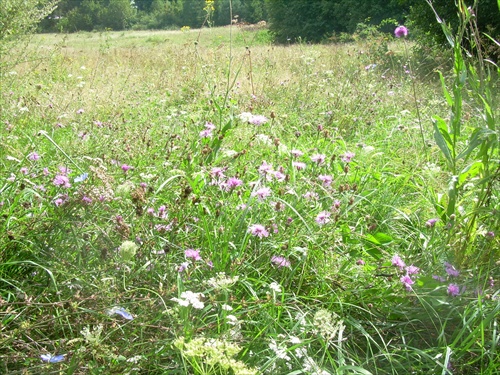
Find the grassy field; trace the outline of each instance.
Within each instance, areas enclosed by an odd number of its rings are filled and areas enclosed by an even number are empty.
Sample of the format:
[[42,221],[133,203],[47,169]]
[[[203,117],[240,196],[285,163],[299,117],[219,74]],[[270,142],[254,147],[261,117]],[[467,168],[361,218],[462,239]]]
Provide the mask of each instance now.
[[[477,166],[477,156],[445,156],[433,123],[457,118],[457,91],[447,103],[436,68],[441,68],[446,86],[453,85],[453,62],[443,57],[439,66],[414,54],[408,41],[379,36],[343,44],[273,46],[265,29],[225,28],[183,31],[81,33],[69,35],[37,35],[2,58],[0,160],[0,373],[14,374],[494,374],[499,360],[499,181],[483,184],[484,171]],[[469,87],[460,98],[462,132],[453,139],[453,150],[470,150],[475,130],[497,123],[499,107],[483,105],[500,101],[479,99]],[[498,84],[493,79],[490,98],[498,99]],[[457,209],[450,216],[445,212],[455,198]],[[498,164],[498,149],[489,155]]]

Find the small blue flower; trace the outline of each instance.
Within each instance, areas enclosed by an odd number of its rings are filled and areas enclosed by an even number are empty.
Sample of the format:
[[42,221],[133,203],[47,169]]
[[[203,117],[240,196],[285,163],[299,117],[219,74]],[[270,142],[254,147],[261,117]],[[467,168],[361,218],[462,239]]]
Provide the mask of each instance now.
[[116,314],[119,315],[125,319],[129,320],[133,320],[134,319],[132,315],[129,312],[122,308],[117,306],[116,306],[109,310],[108,311],[108,315],[112,315]]
[[42,361],[50,363],[56,363],[60,362],[64,360],[66,354],[56,355],[47,354],[43,354],[39,357],[41,357]]
[[88,178],[88,173],[84,173],[74,179],[74,181],[75,183],[82,182]]

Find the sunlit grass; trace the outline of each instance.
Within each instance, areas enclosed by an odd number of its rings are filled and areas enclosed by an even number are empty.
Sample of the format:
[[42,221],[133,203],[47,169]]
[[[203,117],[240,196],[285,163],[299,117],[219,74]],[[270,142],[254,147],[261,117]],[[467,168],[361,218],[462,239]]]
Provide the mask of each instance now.
[[[375,55],[369,41],[338,45],[271,46],[265,30],[219,29],[180,31],[82,33],[69,35],[36,35],[31,45],[30,59],[2,72],[0,223],[4,235],[0,241],[0,363],[4,372],[99,374],[119,373],[220,374],[270,373],[340,374],[467,373],[474,371],[492,375],[498,358],[498,239],[494,227],[485,228],[476,243],[483,253],[491,249],[490,262],[455,264],[454,251],[448,246],[459,233],[448,231],[435,210],[441,196],[447,192],[450,175],[433,139],[432,115],[446,116],[439,81],[421,81],[404,72],[405,57],[399,40],[389,44],[395,55]],[[474,103],[464,109],[474,123]],[[458,296],[450,295],[449,284],[459,285]],[[399,255],[404,265],[395,264],[393,256]]]

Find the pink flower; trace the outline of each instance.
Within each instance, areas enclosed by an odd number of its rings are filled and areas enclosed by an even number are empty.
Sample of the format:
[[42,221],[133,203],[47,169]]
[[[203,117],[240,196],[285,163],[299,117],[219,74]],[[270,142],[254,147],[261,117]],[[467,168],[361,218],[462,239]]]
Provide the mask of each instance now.
[[132,166],[125,164],[124,163],[121,167],[121,168],[124,172],[128,172],[129,170],[133,168]]
[[38,155],[36,152],[33,152],[28,155],[29,160],[36,161],[40,159],[39,153]]
[[224,173],[224,169],[219,167],[215,167],[211,170],[210,174],[212,178],[216,179],[220,179],[225,177]]
[[400,280],[408,291],[410,291],[412,290],[412,286],[414,283],[410,276],[406,275],[400,278]]
[[292,166],[296,168],[296,169],[300,171],[300,170],[304,170],[306,168],[306,164],[302,162],[294,162],[296,161],[292,162]]
[[264,161],[263,161],[261,165],[258,170],[259,170],[259,173],[264,175],[272,171],[273,170],[272,165],[266,163],[268,162]]
[[92,202],[92,198],[91,198],[87,196],[83,196],[82,201],[85,204],[91,204]]
[[273,256],[272,255],[271,262],[279,268],[284,267],[290,267],[291,264],[289,260],[282,256],[275,256],[277,255]]
[[252,193],[252,196],[257,196],[260,201],[264,200],[267,197],[271,194],[271,189],[266,187],[263,187],[259,189]]
[[330,220],[329,218],[331,214],[327,211],[321,211],[317,216],[315,220],[319,225],[323,225],[329,222]]
[[21,173],[25,175],[29,174],[28,173],[28,169],[26,167],[22,167],[20,170]]
[[356,262],[357,265],[364,265],[365,263],[366,262],[362,259],[358,259]]
[[454,266],[447,262],[445,262],[445,270],[447,274],[453,277],[458,277],[460,273]]
[[351,152],[346,152],[345,154],[341,156],[341,160],[346,163],[349,163],[355,155],[355,153]]
[[291,150],[291,152],[292,156],[296,158],[302,156],[303,154],[303,152],[299,150],[295,149]]
[[404,262],[400,257],[399,255],[394,255],[391,261],[392,265],[399,267],[401,271],[406,266]]
[[420,272],[420,269],[417,267],[413,265],[409,265],[411,266],[406,267],[406,271],[408,275],[417,274]]
[[394,33],[397,38],[406,37],[408,34],[408,29],[404,26],[399,26],[395,29]]
[[257,236],[260,238],[269,236],[269,233],[263,225],[259,224],[254,224],[249,227],[249,231],[252,235]]
[[199,134],[200,138],[211,138],[212,136],[212,130],[208,129],[206,129],[202,130]]
[[319,175],[318,178],[321,182],[322,180],[323,185],[326,187],[330,186],[333,181],[333,179],[331,175]]
[[84,112],[85,111],[81,108],[77,110],[76,113],[79,114],[83,114]]
[[67,188],[71,187],[71,184],[69,183],[69,179],[67,176],[63,175],[56,175],[53,181],[53,184],[57,186],[61,186]]
[[191,249],[186,249],[184,253],[186,258],[191,259],[192,259],[195,261],[202,260],[202,258],[200,255],[200,254],[199,250]]
[[448,294],[452,295],[450,296],[455,296],[459,295],[460,291],[460,289],[458,285],[454,284],[449,284],[448,288],[447,289]]
[[326,155],[322,154],[315,154],[310,157],[311,161],[312,161],[318,164],[319,165],[324,163],[326,159]]
[[425,224],[427,228],[433,228],[438,220],[437,218],[432,218],[428,220],[427,220],[426,224]]
[[265,116],[261,115],[252,115],[249,120],[248,122],[251,124],[258,126],[262,125],[268,122],[268,120]]
[[239,186],[243,185],[243,181],[235,177],[231,177],[227,180],[226,184],[227,190],[232,190]]

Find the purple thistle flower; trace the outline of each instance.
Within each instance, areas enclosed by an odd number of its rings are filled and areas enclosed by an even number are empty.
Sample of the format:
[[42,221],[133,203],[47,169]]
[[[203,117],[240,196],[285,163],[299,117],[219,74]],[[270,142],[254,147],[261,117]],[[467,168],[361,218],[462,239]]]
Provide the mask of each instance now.
[[441,282],[445,282],[447,280],[443,277],[438,275],[433,275],[432,278],[437,281]]
[[239,186],[243,185],[243,181],[235,177],[231,177],[227,180],[226,184],[227,190],[232,190]]
[[315,220],[319,225],[323,225],[329,222],[330,220],[329,218],[331,214],[327,211],[321,211],[317,216]]
[[29,160],[36,161],[40,159],[39,153],[38,155],[36,152],[33,152],[29,154],[28,157]]
[[183,272],[188,269],[189,265],[189,263],[188,262],[184,262],[178,267],[177,271],[180,273]]
[[460,273],[454,266],[447,262],[444,263],[445,267],[445,270],[448,275],[454,277],[458,277]]
[[290,267],[291,264],[289,260],[282,256],[276,256],[276,255],[271,257],[271,262],[279,268],[284,267]]
[[260,238],[269,236],[269,233],[263,225],[259,224],[254,224],[250,226],[248,230],[252,235],[257,236]]
[[410,291],[412,290],[412,286],[415,282],[413,281],[409,275],[405,275],[401,277],[400,280],[408,291]]
[[299,150],[295,149],[291,150],[291,152],[292,156],[296,158],[302,156],[303,154],[303,152]]
[[208,129],[206,129],[202,130],[199,134],[200,138],[211,138],[212,136],[212,130]]
[[330,175],[319,175],[318,178],[321,182],[322,180],[323,185],[326,187],[330,186],[333,181],[333,177]]
[[186,249],[184,253],[185,257],[189,259],[193,259],[195,261],[202,260],[202,257],[200,256],[200,252],[199,250],[191,249]]
[[312,161],[318,164],[319,165],[324,163],[326,159],[326,155],[322,154],[315,154],[310,157],[311,161]]
[[273,169],[272,165],[266,163],[268,162],[264,161],[263,161],[261,165],[258,170],[259,170],[259,173],[265,175],[273,170]]
[[262,125],[268,122],[268,120],[265,116],[261,115],[252,115],[248,121],[250,124],[258,126]]
[[411,266],[406,267],[406,271],[408,275],[418,274],[420,271],[421,270],[417,267],[413,265],[409,265]]
[[63,175],[56,175],[53,181],[53,184],[57,186],[61,186],[67,188],[71,187],[71,184],[69,183],[69,179],[67,176]]
[[355,155],[355,153],[351,152],[346,152],[345,154],[341,156],[341,160],[346,163],[352,162],[351,161],[352,159]]
[[458,285],[456,284],[449,284],[447,290],[448,294],[452,296],[456,296],[460,294],[460,289]]
[[427,228],[433,228],[438,220],[437,218],[432,218],[428,220],[427,220],[425,225],[426,225]]
[[263,200],[271,194],[271,189],[266,187],[262,187],[251,194],[253,196],[257,196],[257,198],[261,201]]
[[121,167],[121,168],[124,172],[128,172],[129,170],[133,168],[132,166],[125,164],[124,163]]
[[91,204],[92,202],[92,198],[91,198],[87,196],[83,196],[82,201],[85,204]]
[[394,33],[397,38],[406,37],[408,34],[408,29],[404,26],[399,26],[395,29]]
[[404,262],[400,257],[401,256],[397,255],[398,254],[394,255],[391,261],[392,265],[396,266],[400,268],[400,270],[403,270],[405,266],[406,266]]
[[298,162],[294,161],[293,163],[292,161],[292,166],[296,168],[296,169],[300,171],[300,170],[304,170],[306,168],[306,164],[302,162]]

